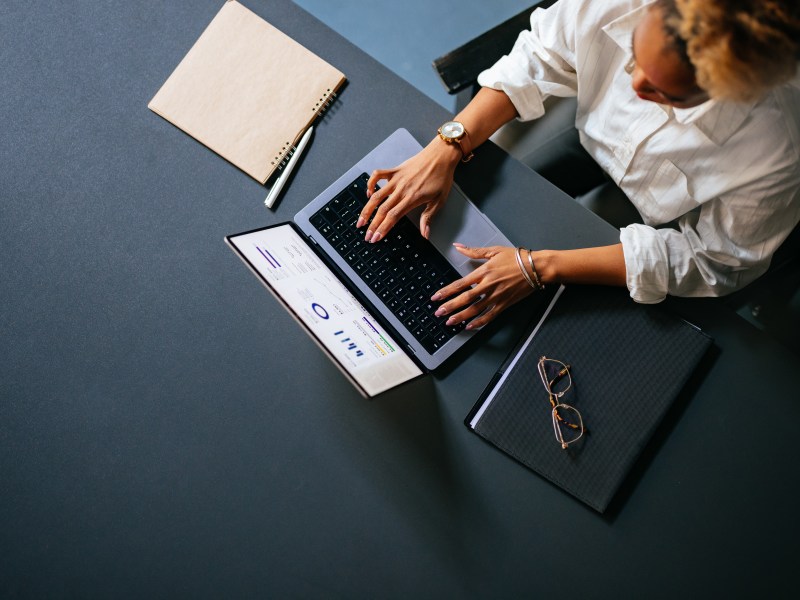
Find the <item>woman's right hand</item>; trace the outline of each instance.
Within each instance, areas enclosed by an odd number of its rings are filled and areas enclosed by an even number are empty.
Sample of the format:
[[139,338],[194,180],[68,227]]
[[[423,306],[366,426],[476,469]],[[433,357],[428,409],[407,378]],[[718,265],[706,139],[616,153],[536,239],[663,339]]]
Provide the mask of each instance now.
[[[421,214],[419,227],[423,237],[428,238],[430,229],[430,220],[441,209],[449,194],[453,183],[455,169],[462,156],[459,147],[448,144],[437,137],[426,147],[417,154],[395,168],[374,170],[369,179],[367,187],[368,202],[361,211],[357,224],[358,229],[368,224],[365,239],[373,243],[382,239],[401,218],[414,208],[421,205],[427,205]],[[386,180],[386,184],[379,190],[375,190],[377,183],[382,180]]]

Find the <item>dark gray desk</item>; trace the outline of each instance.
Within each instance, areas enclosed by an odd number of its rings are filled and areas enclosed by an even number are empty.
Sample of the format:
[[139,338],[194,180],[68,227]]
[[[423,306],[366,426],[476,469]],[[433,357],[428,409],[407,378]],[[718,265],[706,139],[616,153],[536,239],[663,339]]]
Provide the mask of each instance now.
[[[153,114],[145,105],[217,10],[221,2],[35,3],[14,1],[0,5],[0,106],[3,122],[0,144],[0,294],[0,597],[600,597],[753,596],[791,589],[798,552],[797,361],[713,302],[672,303],[716,337],[719,348],[662,428],[607,517],[598,515],[493,449],[464,428],[461,420],[526,323],[524,306],[512,311],[451,367],[401,393],[373,402],[363,401],[222,243],[223,235],[286,218],[399,125],[425,142],[448,114],[286,0],[249,1],[252,8],[342,69],[351,79],[334,111],[325,119],[275,214],[264,211],[262,187]],[[556,247],[614,242],[615,232],[495,149],[487,148],[458,173],[462,186],[516,240]]]

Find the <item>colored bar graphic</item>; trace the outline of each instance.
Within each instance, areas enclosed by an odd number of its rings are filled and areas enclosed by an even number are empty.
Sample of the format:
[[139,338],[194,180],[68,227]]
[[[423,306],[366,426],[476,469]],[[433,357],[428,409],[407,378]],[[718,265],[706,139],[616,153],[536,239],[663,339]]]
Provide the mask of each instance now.
[[267,251],[263,249],[256,245],[256,247],[259,252],[272,267],[277,269],[281,267],[280,263]]
[[[357,358],[364,357],[364,352],[359,349],[356,343],[352,341],[350,337],[346,337],[339,340],[341,343],[346,344],[347,350],[354,353]],[[340,331],[333,332],[335,336],[339,336],[344,335],[344,331],[340,329]]]
[[380,335],[379,331],[376,329],[366,317],[362,317],[363,320],[375,333]]

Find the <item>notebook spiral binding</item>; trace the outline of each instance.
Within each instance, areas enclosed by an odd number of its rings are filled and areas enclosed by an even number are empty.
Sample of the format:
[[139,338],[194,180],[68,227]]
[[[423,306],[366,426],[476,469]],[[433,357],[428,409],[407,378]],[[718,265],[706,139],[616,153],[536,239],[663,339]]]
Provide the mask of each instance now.
[[[337,96],[336,92],[329,88],[311,111],[315,113],[312,122],[319,118],[331,105],[335,100]],[[270,165],[277,165],[276,169],[281,172],[297,149],[291,142],[287,142],[283,146],[279,155],[274,158]]]

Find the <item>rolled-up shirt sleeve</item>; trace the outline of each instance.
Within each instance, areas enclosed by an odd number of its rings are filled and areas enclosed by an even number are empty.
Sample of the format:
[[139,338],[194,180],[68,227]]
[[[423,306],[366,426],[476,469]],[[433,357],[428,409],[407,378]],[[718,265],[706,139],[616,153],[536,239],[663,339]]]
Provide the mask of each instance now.
[[531,29],[522,32],[508,55],[504,56],[491,67],[479,75],[478,82],[481,86],[503,91],[510,99],[518,112],[520,120],[525,121],[538,118],[544,114],[543,101],[550,96],[568,97],[577,95],[577,79],[575,65],[575,48],[576,28],[581,21],[576,15],[582,5],[571,0],[561,0],[548,9],[536,9],[531,16]]
[[753,186],[737,194],[713,200],[678,219],[677,228],[656,228],[636,223],[620,230],[626,269],[627,286],[633,300],[642,303],[658,303],[668,295],[693,297],[726,295],[752,282],[767,270],[774,252],[797,225],[800,220],[800,190],[798,183],[784,180],[784,185],[759,202],[753,203],[751,195],[760,191]]

